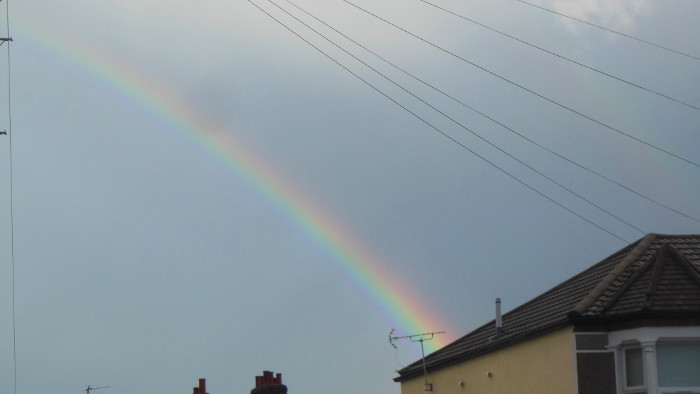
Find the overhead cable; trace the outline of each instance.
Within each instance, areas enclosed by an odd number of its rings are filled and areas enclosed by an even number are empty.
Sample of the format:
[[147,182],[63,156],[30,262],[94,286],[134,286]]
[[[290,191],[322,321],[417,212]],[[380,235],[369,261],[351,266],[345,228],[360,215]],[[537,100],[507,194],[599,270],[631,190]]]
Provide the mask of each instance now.
[[[563,209],[623,242],[629,243],[629,241],[576,212],[538,190],[487,159],[456,139],[423,118],[366,80],[315,45],[251,0],[247,1],[267,15],[277,23],[305,42],[326,57],[361,81],[386,98],[452,142],[471,153],[517,182],[543,197]],[[274,4],[271,0],[266,1]]]
[[523,0],[514,0],[521,3],[564,17],[590,26],[612,33],[661,49],[683,56],[697,60],[700,60],[700,57],[696,56],[677,50],[672,49],[661,45],[626,34],[618,31],[583,20],[537,5],[531,3]]
[[643,144],[653,149],[657,150],[694,166],[700,168],[700,164],[696,162],[669,151],[605,123],[545,96],[531,89],[517,83],[448,50],[409,31],[359,6],[347,0],[340,0],[410,35],[443,52],[475,67],[491,75],[538,97],[572,113],[595,123],[619,134]]
[[629,187],[579,163],[568,158],[533,140],[520,132],[477,109],[471,106],[400,67],[337,29],[314,15],[290,0],[285,1],[320,23],[331,29],[348,40],[408,76],[455,102],[498,125],[528,142],[580,168],[605,180],[646,200],[661,207],[694,221],[700,223],[700,219],[696,218],[657,201],[634,190]]
[[479,134],[464,125],[455,119],[426,101],[390,78],[328,38],[306,23],[284,9],[271,0],[266,0],[333,45],[370,69],[397,87],[410,95],[463,129],[519,163],[585,202],[612,217],[643,234],[647,233],[626,221],[589,200],[528,164]]
[[6,37],[1,40],[0,44],[8,43],[7,47],[7,105],[8,127],[6,132],[8,139],[9,155],[9,170],[10,178],[9,182],[10,216],[10,236],[11,272],[12,314],[12,351],[13,373],[13,393],[17,394],[17,366],[16,343],[16,310],[15,269],[15,247],[14,224],[14,187],[13,164],[12,134],[11,77],[11,53],[9,44],[12,40],[10,32],[10,27],[9,0],[5,0],[5,9],[6,13],[5,28]]
[[494,32],[501,35],[536,49],[574,64],[613,79],[617,81],[675,102],[696,110],[700,110],[700,107],[651,89],[630,81],[572,59],[556,53],[526,41],[514,36],[481,23],[477,21],[435,4],[426,0],[418,0],[433,7]]

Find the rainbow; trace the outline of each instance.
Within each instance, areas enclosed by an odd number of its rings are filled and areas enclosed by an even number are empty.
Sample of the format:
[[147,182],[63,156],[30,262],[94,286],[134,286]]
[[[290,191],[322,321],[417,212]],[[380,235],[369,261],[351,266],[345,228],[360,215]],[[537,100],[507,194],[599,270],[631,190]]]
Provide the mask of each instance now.
[[[64,62],[82,75],[86,75],[101,84],[120,98],[124,99],[165,125],[169,131],[176,133],[196,146],[226,169],[249,184],[285,215],[314,243],[332,256],[331,260],[339,266],[388,320],[397,325],[396,335],[406,335],[446,329],[447,322],[438,316],[430,306],[421,301],[416,293],[410,290],[408,284],[396,279],[396,275],[387,271],[381,259],[348,230],[339,219],[334,217],[300,188],[262,160],[260,156],[237,140],[231,130],[224,130],[200,114],[192,105],[166,86],[120,59],[112,56],[74,37],[60,36],[53,34],[38,34],[38,29],[23,21],[13,45],[23,45],[28,42],[40,51]],[[443,335],[426,342],[426,352],[432,352],[448,344],[450,335]]]

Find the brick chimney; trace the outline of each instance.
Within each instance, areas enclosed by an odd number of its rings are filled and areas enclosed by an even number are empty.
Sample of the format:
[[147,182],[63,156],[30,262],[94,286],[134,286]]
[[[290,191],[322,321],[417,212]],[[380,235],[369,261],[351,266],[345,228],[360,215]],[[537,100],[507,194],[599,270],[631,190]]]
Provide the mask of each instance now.
[[263,371],[263,376],[255,376],[255,388],[251,390],[251,394],[287,394],[287,387],[282,382],[282,378],[281,373],[278,373],[273,376],[273,371]]
[[197,387],[193,387],[193,394],[208,394],[206,390],[206,379],[200,378],[199,381],[199,386]]

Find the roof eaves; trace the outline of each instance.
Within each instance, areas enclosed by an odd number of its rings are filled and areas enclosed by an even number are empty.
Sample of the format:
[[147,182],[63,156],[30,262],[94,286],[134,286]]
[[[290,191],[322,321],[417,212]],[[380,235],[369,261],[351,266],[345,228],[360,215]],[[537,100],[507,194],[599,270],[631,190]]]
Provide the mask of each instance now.
[[[428,373],[484,355],[513,345],[545,335],[568,326],[573,326],[573,323],[568,320],[564,320],[546,327],[542,327],[537,330],[523,333],[510,337],[504,337],[502,340],[494,341],[489,344],[476,348],[464,353],[459,353],[454,356],[431,363],[426,369]],[[422,376],[423,372],[421,360],[419,360],[402,369],[403,370],[410,369],[410,372],[405,373],[393,379],[396,383]]]

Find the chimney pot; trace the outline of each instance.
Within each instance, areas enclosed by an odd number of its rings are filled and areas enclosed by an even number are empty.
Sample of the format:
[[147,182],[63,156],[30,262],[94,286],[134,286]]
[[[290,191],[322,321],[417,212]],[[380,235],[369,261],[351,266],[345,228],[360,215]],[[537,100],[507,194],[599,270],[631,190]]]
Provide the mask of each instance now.
[[256,387],[249,393],[254,394],[287,394],[287,388],[282,382],[282,373],[276,373],[276,374],[272,371],[263,371],[262,376],[256,376],[255,381]]

